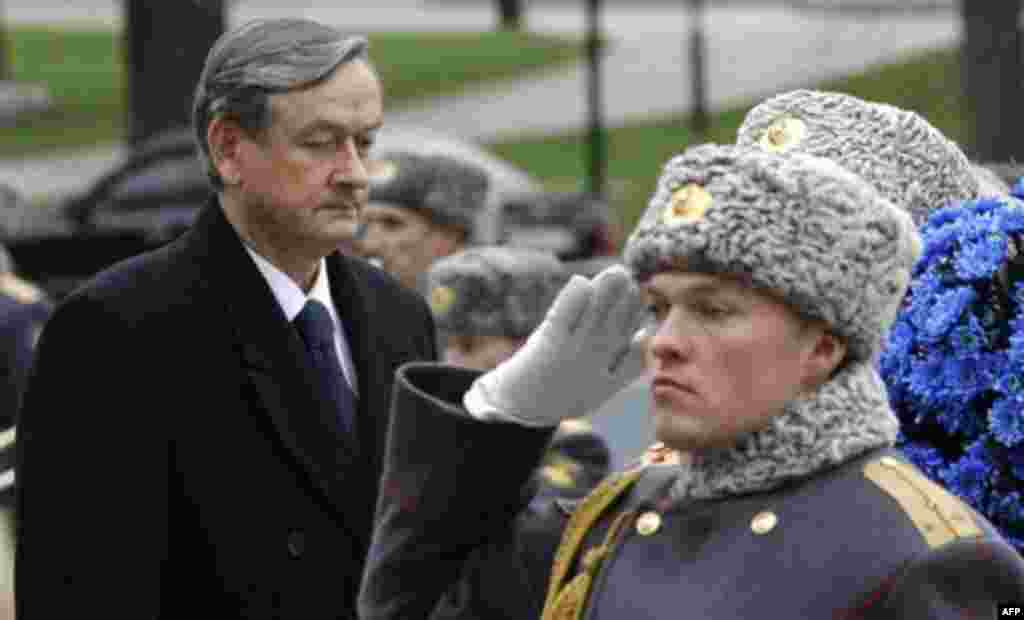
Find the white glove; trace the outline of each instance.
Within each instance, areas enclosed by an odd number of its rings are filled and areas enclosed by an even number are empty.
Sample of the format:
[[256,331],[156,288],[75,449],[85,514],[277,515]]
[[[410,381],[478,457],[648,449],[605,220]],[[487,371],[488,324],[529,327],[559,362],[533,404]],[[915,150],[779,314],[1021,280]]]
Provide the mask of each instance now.
[[512,357],[478,378],[464,397],[464,407],[478,419],[509,421],[536,427],[557,425],[561,420],[590,413],[642,373],[643,363],[638,331],[647,315],[637,287],[625,267],[618,265],[605,269],[591,280],[575,275],[560,292],[542,323]]

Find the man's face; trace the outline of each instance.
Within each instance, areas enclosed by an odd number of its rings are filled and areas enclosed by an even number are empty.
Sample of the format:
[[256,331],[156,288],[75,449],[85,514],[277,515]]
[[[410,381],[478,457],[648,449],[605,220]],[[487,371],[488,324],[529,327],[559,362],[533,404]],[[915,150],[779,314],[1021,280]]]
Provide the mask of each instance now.
[[657,274],[641,288],[654,316],[654,330],[647,343],[646,359],[652,383],[652,407],[656,436],[670,447],[683,451],[729,446],[745,434],[760,430],[782,411],[785,404],[799,394],[809,377],[821,328],[803,322],[788,306],[733,279],[699,274],[669,272]]
[[272,95],[270,99],[271,125],[261,136],[240,136],[225,169],[223,164],[218,166],[225,179],[233,175],[238,183],[228,183],[224,192],[244,209],[248,231],[256,240],[276,248],[287,248],[325,255],[354,234],[359,216],[368,199],[368,178],[365,165],[374,136],[382,121],[382,100],[380,84],[372,69],[363,60],[343,64],[325,81],[309,89]]
[[443,358],[446,363],[484,371],[491,370],[510,357],[524,344],[525,340],[498,336],[484,336],[451,335],[445,336]]
[[454,232],[435,224],[426,216],[414,210],[381,203],[371,203],[364,209],[365,233],[358,246],[361,253],[368,259],[378,259],[383,269],[393,275],[408,288],[417,289],[421,277],[435,261],[456,252],[461,246]]

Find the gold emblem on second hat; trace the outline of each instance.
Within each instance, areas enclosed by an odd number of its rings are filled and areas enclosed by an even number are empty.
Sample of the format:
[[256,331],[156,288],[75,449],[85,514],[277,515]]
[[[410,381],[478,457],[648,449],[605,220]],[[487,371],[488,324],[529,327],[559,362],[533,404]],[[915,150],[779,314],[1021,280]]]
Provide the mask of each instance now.
[[804,122],[796,118],[790,117],[784,117],[775,121],[763,134],[759,144],[764,148],[773,152],[782,152],[800,143],[806,134],[806,126]]
[[456,300],[456,293],[452,288],[445,286],[439,286],[432,289],[429,300],[429,305],[432,311],[436,315],[442,315],[448,311]]
[[657,532],[660,528],[662,520],[659,514],[655,512],[645,512],[636,520],[636,529],[639,534],[643,536],[650,536]]
[[690,183],[680,188],[675,190],[671,196],[669,203],[662,214],[662,221],[667,224],[686,223],[699,221],[707,210],[712,205],[713,199],[709,192],[695,183]]
[[773,530],[778,523],[778,518],[775,513],[768,511],[767,511],[756,514],[751,522],[751,528],[754,533],[760,535],[766,534]]

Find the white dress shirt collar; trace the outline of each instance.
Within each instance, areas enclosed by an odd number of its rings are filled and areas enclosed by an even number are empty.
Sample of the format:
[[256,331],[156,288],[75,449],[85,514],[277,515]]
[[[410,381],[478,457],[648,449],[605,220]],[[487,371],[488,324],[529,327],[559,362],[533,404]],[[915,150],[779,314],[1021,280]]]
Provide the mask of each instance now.
[[247,243],[243,245],[264,277],[289,322],[293,321],[305,305],[308,299],[314,299],[324,304],[328,311],[333,324],[336,349],[345,375],[351,388],[356,392],[355,368],[348,345],[341,327],[340,319],[332,298],[325,259],[321,259],[313,286],[308,296],[290,277],[253,249]]

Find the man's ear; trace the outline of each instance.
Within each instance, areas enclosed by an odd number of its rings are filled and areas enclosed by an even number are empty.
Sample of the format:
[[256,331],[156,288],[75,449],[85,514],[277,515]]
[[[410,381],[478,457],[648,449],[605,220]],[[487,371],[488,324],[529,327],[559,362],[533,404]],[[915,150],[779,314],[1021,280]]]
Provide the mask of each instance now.
[[814,391],[821,385],[829,380],[845,359],[847,351],[846,343],[837,335],[822,326],[814,326],[812,345],[807,360],[807,372],[803,386],[805,391]]
[[241,181],[241,173],[239,167],[239,159],[244,133],[242,129],[235,121],[224,118],[216,118],[210,122],[207,128],[207,141],[209,148],[211,161],[225,185],[234,185]]
[[433,247],[435,256],[442,257],[451,255],[459,251],[462,247],[465,236],[462,232],[450,227],[437,225],[433,236]]

